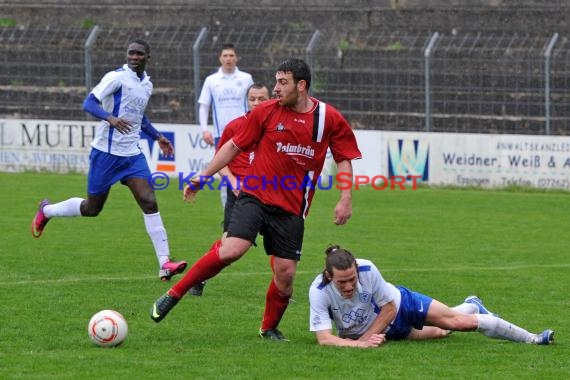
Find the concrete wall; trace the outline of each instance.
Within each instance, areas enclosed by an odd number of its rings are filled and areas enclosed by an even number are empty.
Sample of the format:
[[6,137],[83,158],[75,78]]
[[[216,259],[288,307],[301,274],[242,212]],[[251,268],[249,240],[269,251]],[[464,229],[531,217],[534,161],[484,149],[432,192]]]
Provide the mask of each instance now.
[[[51,39],[45,28],[64,30],[69,26],[85,26],[100,25],[108,34],[108,38],[98,40],[94,60],[97,80],[108,69],[108,62],[120,62],[124,59],[122,51],[126,31],[143,26],[151,36],[153,29],[165,26],[197,31],[204,26],[212,30],[247,29],[252,32],[251,41],[267,27],[279,27],[282,31],[319,30],[328,37],[334,32],[357,42],[369,36],[400,34],[419,37],[419,47],[411,40],[410,56],[421,57],[421,43],[435,30],[451,40],[465,32],[494,32],[492,37],[502,41],[503,32],[507,41],[530,34],[530,41],[549,41],[554,32],[561,34],[557,48],[568,44],[570,1],[546,0],[327,0],[288,1],[284,0],[142,0],[116,4],[116,0],[35,0],[0,0],[0,57],[4,58],[0,81],[0,116],[27,118],[78,119],[86,117],[80,106],[85,93],[82,72],[70,79],[57,73],[67,70],[82,70],[83,38],[74,39],[73,44],[81,47],[75,52],[60,51],[74,57],[63,60],[57,53],[71,41],[67,36]],[[344,110],[358,128],[415,129],[423,128],[424,90],[422,86],[423,70],[419,69],[405,57],[406,51],[356,49],[339,57],[337,45],[327,46],[319,61],[321,82],[329,86],[319,96]],[[441,104],[460,104],[453,109],[442,107],[439,123],[441,130],[464,132],[539,133],[544,123],[540,121],[542,103],[541,66],[506,69],[492,74],[514,88],[484,92],[477,98],[478,85],[465,91],[456,84],[463,81],[465,66],[457,59],[457,67],[449,60],[441,97]],[[171,48],[163,44],[153,45],[154,56],[150,71],[156,81],[151,106],[154,121],[184,123],[194,119],[194,86],[190,45],[193,36],[179,33],[175,38],[189,43]],[[273,48],[258,52],[254,43],[254,52],[239,49],[243,59],[239,65],[259,77],[271,77],[275,57],[291,53],[281,45],[277,54]],[[521,113],[533,119],[501,118],[511,113],[485,110],[483,116],[466,109],[473,102],[477,104],[529,104],[530,111]],[[555,116],[567,120],[566,79],[569,75],[565,67],[560,66],[555,78]],[[216,45],[203,48],[201,79],[205,77],[208,65],[216,67]],[[379,67],[375,54],[381,55],[385,62],[394,62],[384,74],[367,77],[366,82],[361,79],[369,68]],[[482,82],[490,75],[482,68],[470,63]],[[347,57],[362,64],[348,71],[343,64]],[[570,123],[562,121],[557,133],[570,134]],[[23,41],[12,30],[20,30],[28,39]],[[568,53],[555,59],[562,66]],[[541,58],[540,43],[533,55]],[[469,114],[469,119],[449,116]],[[40,27],[27,34],[28,26]],[[169,35],[160,37],[163,41],[172,40]],[[23,73],[25,78],[8,76]],[[4,26],[14,23],[18,29]],[[518,54],[530,45],[523,45]],[[402,91],[396,86],[403,82]]]
[[570,9],[570,2],[561,0],[340,0],[310,0],[298,1],[260,0],[253,2],[249,0],[162,0],[158,2],[154,0],[127,1],[124,5],[112,0],[70,0],[18,1],[0,0],[0,19],[13,19],[20,25],[39,25],[68,24],[77,26],[85,22],[92,22],[104,26],[183,25],[193,24],[197,26],[238,25],[249,24],[303,26],[327,31],[340,28],[367,29],[425,30],[445,32],[454,30],[463,31],[475,31],[496,30],[517,31],[545,35],[570,31],[570,23],[567,16]]

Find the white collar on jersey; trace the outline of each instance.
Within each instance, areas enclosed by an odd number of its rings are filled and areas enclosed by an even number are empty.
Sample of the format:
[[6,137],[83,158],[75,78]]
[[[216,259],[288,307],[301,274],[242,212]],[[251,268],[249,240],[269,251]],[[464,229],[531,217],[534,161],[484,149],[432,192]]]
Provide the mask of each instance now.
[[150,80],[150,75],[149,77],[145,70],[143,73],[143,77],[141,80],[138,76],[136,72],[129,68],[128,64],[124,64],[123,67],[129,74],[129,75],[133,76],[142,82],[145,82]]
[[236,67],[233,73],[227,74],[223,72],[222,67],[219,67],[218,72],[221,76],[228,77],[236,76],[237,74],[241,72],[237,66]]

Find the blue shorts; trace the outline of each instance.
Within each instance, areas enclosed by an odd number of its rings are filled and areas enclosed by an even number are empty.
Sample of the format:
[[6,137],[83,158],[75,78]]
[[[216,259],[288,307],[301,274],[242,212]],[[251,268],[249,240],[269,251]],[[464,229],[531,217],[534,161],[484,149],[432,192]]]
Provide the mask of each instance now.
[[148,179],[151,173],[147,162],[145,156],[141,153],[137,155],[124,157],[110,154],[96,149],[92,149],[90,155],[90,166],[88,176],[88,194],[93,195],[102,195],[108,193],[112,185],[119,181],[124,184],[124,181],[130,178],[143,178]]
[[404,287],[398,286],[397,287],[401,294],[401,301],[399,310],[395,320],[390,326],[390,328],[386,335],[387,339],[394,340],[402,340],[407,338],[413,328],[420,330],[423,328],[429,307],[432,301],[432,298],[410,290]]

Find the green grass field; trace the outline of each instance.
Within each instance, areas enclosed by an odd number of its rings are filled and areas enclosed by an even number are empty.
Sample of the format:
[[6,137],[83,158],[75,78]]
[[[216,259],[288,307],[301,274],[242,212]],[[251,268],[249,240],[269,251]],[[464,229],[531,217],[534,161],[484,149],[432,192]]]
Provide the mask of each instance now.
[[[570,285],[570,194],[562,192],[496,191],[421,188],[416,191],[375,191],[368,189],[353,192],[353,217],[345,227],[332,225],[332,211],[338,197],[338,191],[319,191],[307,222],[303,255],[295,285],[294,303],[288,308],[280,327],[291,343],[264,342],[256,336],[263,310],[265,291],[272,275],[262,248],[253,248],[247,255],[208,283],[203,298],[186,296],[160,325],[151,321],[147,313],[154,300],[170,287],[158,280],[156,259],[139,209],[125,186],[114,186],[103,214],[96,218],[61,218],[52,220],[41,239],[32,239],[29,225],[43,196],[55,201],[85,194],[85,176],[29,173],[12,174],[0,173],[1,230],[0,259],[0,290],[5,315],[0,323],[0,379],[363,379],[386,378],[427,379],[453,378],[478,379],[564,379],[570,375],[570,303],[567,291]],[[477,333],[456,333],[443,340],[419,342],[391,342],[380,348],[368,350],[317,346],[313,334],[308,331],[308,286],[323,266],[324,250],[329,243],[343,244],[358,256],[374,260],[389,282],[404,285],[454,306],[470,294],[478,294],[490,309],[508,320],[536,333],[550,327],[556,331],[556,343],[551,346],[532,346],[488,339]],[[194,262],[220,234],[221,209],[218,192],[203,191],[195,204],[183,204],[180,192],[174,186],[157,194],[174,257]],[[129,324],[129,336],[121,348],[105,349],[94,346],[87,337],[86,326],[93,313],[108,308],[122,312]]]

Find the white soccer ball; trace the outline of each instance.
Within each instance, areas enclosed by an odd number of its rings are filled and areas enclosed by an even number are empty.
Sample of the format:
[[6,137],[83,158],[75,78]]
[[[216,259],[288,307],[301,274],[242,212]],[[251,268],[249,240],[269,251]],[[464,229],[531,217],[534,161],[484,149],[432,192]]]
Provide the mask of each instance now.
[[128,332],[128,326],[124,317],[119,313],[113,310],[102,310],[94,315],[90,320],[88,326],[88,334],[93,343],[99,346],[106,347],[112,347],[117,346],[123,342],[127,336]]

